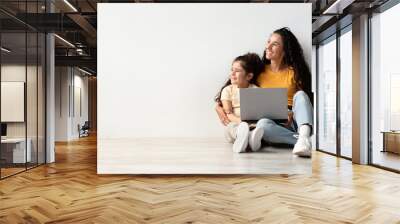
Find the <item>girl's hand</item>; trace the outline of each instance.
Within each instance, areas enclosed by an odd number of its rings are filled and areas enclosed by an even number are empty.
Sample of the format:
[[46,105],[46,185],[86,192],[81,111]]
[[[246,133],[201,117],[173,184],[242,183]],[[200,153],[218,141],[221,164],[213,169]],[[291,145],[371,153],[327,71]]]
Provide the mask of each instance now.
[[293,120],[293,112],[291,111],[289,112],[288,113],[288,119],[285,125],[287,128],[290,128],[292,124]]
[[228,125],[230,121],[229,120],[221,105],[217,103],[215,109],[221,122],[224,126]]

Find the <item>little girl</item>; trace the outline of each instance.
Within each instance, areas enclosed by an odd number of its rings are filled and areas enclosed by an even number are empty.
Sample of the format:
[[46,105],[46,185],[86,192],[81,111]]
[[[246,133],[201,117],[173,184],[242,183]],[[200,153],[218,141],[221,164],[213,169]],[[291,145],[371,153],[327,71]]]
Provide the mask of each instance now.
[[228,142],[233,143],[233,151],[238,153],[245,152],[249,144],[252,151],[257,151],[261,146],[261,141],[263,134],[263,128],[256,128],[250,132],[249,130],[249,126],[246,122],[242,122],[240,118],[240,103],[239,88],[258,88],[255,83],[259,75],[264,68],[263,64],[259,56],[254,53],[248,53],[238,57],[233,61],[229,80],[226,83],[221,89],[216,98],[217,101],[221,103],[224,110],[227,115],[230,122],[226,127],[225,132],[225,136]]

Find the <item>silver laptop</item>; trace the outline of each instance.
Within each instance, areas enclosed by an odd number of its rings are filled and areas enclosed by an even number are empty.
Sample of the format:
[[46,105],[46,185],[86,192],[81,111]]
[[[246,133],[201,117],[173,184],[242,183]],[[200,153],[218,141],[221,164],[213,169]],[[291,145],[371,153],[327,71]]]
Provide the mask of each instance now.
[[262,118],[267,118],[271,119],[282,120],[287,119],[288,115],[287,100],[287,88],[240,88],[240,106],[241,120],[247,121],[252,120],[258,120]]

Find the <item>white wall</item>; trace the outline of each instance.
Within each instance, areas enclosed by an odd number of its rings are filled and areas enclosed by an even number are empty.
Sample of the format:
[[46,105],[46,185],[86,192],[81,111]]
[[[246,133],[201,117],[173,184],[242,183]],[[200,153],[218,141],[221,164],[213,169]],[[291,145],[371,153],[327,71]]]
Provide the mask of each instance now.
[[[88,120],[88,78],[75,68],[69,67],[56,67],[55,94],[55,141],[67,141],[75,139],[79,137],[78,128],[78,124],[83,125],[84,122]],[[80,104],[82,107],[82,113],[79,113],[79,109],[75,106]],[[81,97],[80,96],[81,103],[78,103],[79,97],[77,97],[79,88]]]
[[237,56],[249,52],[262,53],[267,39],[274,30],[283,27],[289,27],[299,40],[304,50],[307,60],[311,66],[311,4],[203,4],[98,4],[98,138],[140,137],[223,137],[222,128],[214,110],[213,98],[228,76],[232,60]]
[[72,116],[72,121],[71,119],[72,124],[71,126],[73,127],[71,131],[73,138],[75,138],[79,137],[79,133],[77,128],[78,124],[83,125],[85,121],[88,121],[88,77],[86,76],[82,76],[82,73],[76,70],[75,69],[74,81],[73,86],[74,84],[74,106]]
[[68,95],[68,88],[69,80],[68,71],[68,67],[56,67],[55,70],[55,141],[68,141],[68,122],[67,124],[68,116],[68,106],[69,108],[68,100],[69,96]]

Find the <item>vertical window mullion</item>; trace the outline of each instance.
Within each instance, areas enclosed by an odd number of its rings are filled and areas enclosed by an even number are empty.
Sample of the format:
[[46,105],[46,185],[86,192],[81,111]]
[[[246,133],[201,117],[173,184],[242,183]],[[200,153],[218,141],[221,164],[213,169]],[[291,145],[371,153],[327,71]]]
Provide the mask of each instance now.
[[[39,164],[39,68],[39,33],[37,30],[36,35],[36,79],[36,166],[40,165]],[[39,1],[37,0],[36,3],[36,12],[38,15],[39,11]]]
[[[27,138],[28,130],[27,125],[28,127],[27,110],[27,99],[28,93],[27,95],[28,83],[28,38],[28,26],[26,22],[25,24],[25,86],[24,90],[25,90],[24,110],[25,130],[25,170],[27,170],[27,157],[28,143]],[[25,21],[27,21],[27,0],[25,2]]]
[[341,130],[340,101],[341,95],[340,88],[341,76],[340,55],[340,37],[341,33],[340,30],[337,30],[336,35],[336,153],[339,158],[341,155]]
[[319,105],[319,83],[319,44],[317,44],[316,47],[316,80],[316,97],[315,101],[316,111],[316,127],[314,128],[316,135],[316,148],[318,151],[319,147]]
[[371,30],[372,24],[371,22],[372,18],[372,13],[370,10],[368,13],[368,19],[367,21],[368,25],[368,29],[367,33],[368,45],[367,62],[368,64],[367,75],[368,91],[367,89],[368,95],[368,101],[367,99],[368,105],[368,123],[367,128],[368,136],[367,141],[368,139],[368,147],[367,164],[373,164],[373,155],[372,134],[372,88],[371,83],[372,77],[372,66],[371,62],[372,50],[372,28]]

